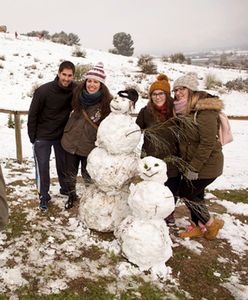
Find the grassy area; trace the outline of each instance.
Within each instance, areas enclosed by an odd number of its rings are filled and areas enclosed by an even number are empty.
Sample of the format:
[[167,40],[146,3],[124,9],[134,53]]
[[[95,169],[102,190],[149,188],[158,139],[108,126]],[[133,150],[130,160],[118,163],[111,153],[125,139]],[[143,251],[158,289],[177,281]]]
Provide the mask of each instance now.
[[[148,271],[136,276],[119,277],[116,267],[119,263],[128,261],[121,255],[102,248],[101,243],[111,243],[116,239],[112,233],[101,233],[91,230],[89,237],[97,242],[89,246],[78,245],[75,249],[75,253],[68,251],[64,246],[62,253],[58,249],[67,242],[69,246],[79,243],[72,232],[67,230],[70,218],[76,218],[78,206],[66,212],[60,207],[52,203],[48,212],[44,214],[37,212],[37,204],[35,192],[31,188],[29,192],[34,194],[33,200],[27,200],[22,203],[16,194],[24,184],[19,181],[9,185],[7,190],[11,211],[10,222],[6,229],[6,240],[2,248],[13,253],[1,267],[13,268],[21,263],[24,265],[29,264],[29,269],[23,271],[23,277],[27,280],[28,284],[13,291],[9,289],[0,295],[0,300],[7,299],[14,295],[21,299],[29,300],[33,299],[52,300],[68,299],[107,300],[117,299],[124,300],[133,300],[138,299],[149,300],[196,299],[213,299],[229,300],[234,299],[229,290],[223,287],[223,283],[227,282],[232,274],[238,274],[241,284],[247,284],[247,277],[248,263],[246,257],[236,254],[225,239],[217,239],[213,241],[208,241],[201,237],[196,240],[202,248],[201,253],[197,254],[179,241],[178,236],[178,228],[170,228],[171,234],[174,244],[173,257],[165,264],[172,268],[172,276],[165,281],[161,280],[152,281]],[[48,295],[39,291],[41,284],[64,278],[64,270],[58,268],[59,263],[69,263],[72,267],[79,266],[85,270],[81,275],[74,278],[68,278],[66,288]],[[41,267],[32,267],[27,257],[31,254],[27,251],[35,240],[40,248],[40,255],[46,257],[43,251],[49,245],[52,236],[55,250],[54,260]],[[236,203],[240,202],[247,203],[248,189],[244,190],[216,190],[212,192],[219,199],[225,199]],[[209,205],[210,210],[221,214],[226,212],[224,207],[212,201]],[[188,215],[187,208],[183,205],[177,208],[176,217],[179,219]],[[34,218],[30,219],[29,211],[34,214]],[[55,215],[58,222],[53,221]],[[34,270],[33,274],[27,270]],[[0,288],[2,283],[0,275]]]
[[220,199],[224,199],[235,203],[244,203],[248,204],[248,189],[242,189],[238,190],[215,190],[210,192]]

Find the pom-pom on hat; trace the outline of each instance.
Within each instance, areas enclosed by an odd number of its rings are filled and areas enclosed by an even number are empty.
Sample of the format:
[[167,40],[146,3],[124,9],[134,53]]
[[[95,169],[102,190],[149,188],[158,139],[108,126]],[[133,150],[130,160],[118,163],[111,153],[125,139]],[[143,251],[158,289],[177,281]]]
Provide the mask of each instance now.
[[178,87],[185,87],[193,91],[197,91],[198,89],[199,81],[198,83],[197,74],[194,72],[190,72],[183,76],[182,76],[175,80],[173,87],[173,91],[174,90]]
[[157,78],[157,79],[158,80],[151,84],[149,91],[150,96],[155,90],[161,90],[167,93],[170,93],[170,86],[168,77],[164,74],[159,74]]
[[120,97],[129,99],[130,100],[134,102],[134,105],[138,99],[139,96],[137,91],[134,88],[130,88],[125,90],[120,91],[117,93]]
[[94,79],[100,81],[101,83],[105,83],[106,75],[104,70],[104,66],[102,62],[98,62],[93,68],[86,73],[85,78],[86,79]]

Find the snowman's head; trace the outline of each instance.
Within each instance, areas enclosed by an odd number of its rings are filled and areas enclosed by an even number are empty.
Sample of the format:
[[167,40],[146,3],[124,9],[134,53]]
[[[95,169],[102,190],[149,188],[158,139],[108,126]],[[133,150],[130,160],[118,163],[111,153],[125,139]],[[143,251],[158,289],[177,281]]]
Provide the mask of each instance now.
[[128,89],[121,91],[118,92],[118,96],[113,99],[110,104],[111,111],[114,113],[128,113],[131,111],[132,107],[134,107],[136,102],[138,99],[138,94],[136,90],[132,88]]
[[121,114],[128,113],[130,111],[131,107],[132,104],[130,100],[118,96],[114,98],[113,98],[110,104],[110,107],[112,112],[117,114]]
[[143,180],[149,181],[153,181],[163,183],[167,180],[167,168],[166,163],[162,160],[151,156],[147,156],[139,161],[138,169],[139,175]]

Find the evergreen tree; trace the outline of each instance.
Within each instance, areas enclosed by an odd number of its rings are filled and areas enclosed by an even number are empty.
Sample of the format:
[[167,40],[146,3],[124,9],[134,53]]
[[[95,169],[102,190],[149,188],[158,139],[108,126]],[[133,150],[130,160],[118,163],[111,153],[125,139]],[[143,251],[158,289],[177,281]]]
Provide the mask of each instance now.
[[133,42],[133,41],[130,34],[126,34],[125,32],[118,32],[120,33],[116,33],[113,37],[113,44],[116,49],[117,49],[119,55],[120,54],[126,56],[132,56],[134,51]]

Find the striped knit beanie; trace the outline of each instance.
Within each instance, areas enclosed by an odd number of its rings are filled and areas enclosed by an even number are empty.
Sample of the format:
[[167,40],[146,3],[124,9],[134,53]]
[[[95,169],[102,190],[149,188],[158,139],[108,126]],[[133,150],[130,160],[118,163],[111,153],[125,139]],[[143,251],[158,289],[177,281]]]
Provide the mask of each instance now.
[[97,80],[102,83],[104,84],[105,82],[106,75],[104,70],[104,66],[102,62],[99,62],[90,70],[86,73],[85,79],[93,79]]

